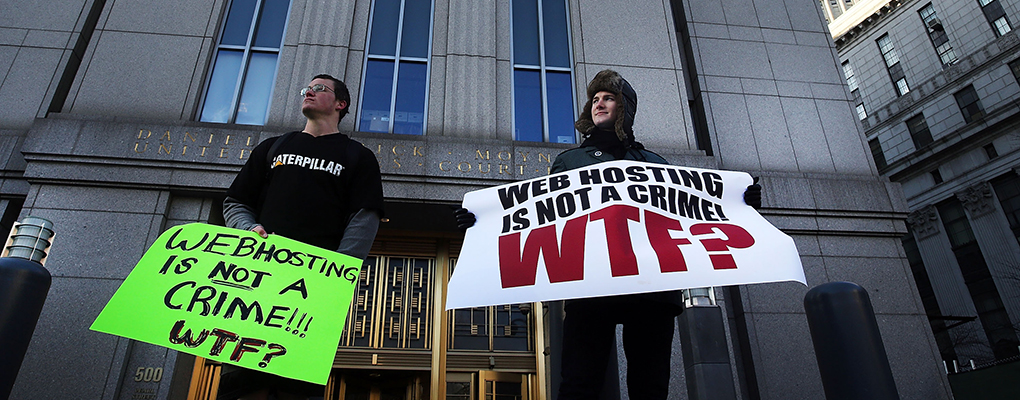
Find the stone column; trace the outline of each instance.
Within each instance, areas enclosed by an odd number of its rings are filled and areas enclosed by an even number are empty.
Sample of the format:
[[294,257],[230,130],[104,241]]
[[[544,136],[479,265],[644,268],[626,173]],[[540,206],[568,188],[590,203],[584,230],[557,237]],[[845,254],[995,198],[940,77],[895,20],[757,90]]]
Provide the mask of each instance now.
[[1017,325],[1020,321],[1020,268],[1020,248],[996,199],[991,184],[987,182],[982,182],[956,194],[966,210],[989,271],[994,281],[1000,297],[1009,315],[1012,324]]
[[[943,315],[958,317],[977,316],[976,310],[947,236],[944,232],[935,206],[929,205],[908,214],[907,222],[914,235],[940,309]],[[977,359],[986,359],[991,356],[990,348],[980,321],[975,320],[948,330],[955,347],[960,360]]]

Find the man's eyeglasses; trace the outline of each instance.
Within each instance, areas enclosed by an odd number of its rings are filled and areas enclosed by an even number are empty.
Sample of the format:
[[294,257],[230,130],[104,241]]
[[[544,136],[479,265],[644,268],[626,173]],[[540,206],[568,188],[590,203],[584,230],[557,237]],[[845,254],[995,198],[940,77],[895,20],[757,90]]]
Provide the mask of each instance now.
[[316,84],[311,86],[303,88],[300,92],[301,96],[305,96],[310,91],[317,93],[327,91],[331,92],[335,94],[334,90],[323,84]]

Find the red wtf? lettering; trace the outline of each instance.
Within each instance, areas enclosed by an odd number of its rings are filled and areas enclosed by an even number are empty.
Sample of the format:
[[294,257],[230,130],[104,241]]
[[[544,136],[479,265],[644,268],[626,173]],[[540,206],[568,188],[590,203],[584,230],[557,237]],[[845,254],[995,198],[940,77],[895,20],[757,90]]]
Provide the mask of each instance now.
[[[503,288],[535,285],[538,262],[541,253],[550,283],[584,280],[584,253],[586,229],[589,222],[602,220],[605,227],[612,277],[637,275],[639,271],[629,228],[629,221],[641,222],[641,209],[626,205],[614,205],[587,215],[568,220],[564,227],[561,241],[557,238],[556,227],[552,225],[532,230],[525,240],[523,250],[521,250],[521,232],[500,236],[498,243],[501,283]],[[687,271],[687,265],[680,246],[693,244],[688,238],[672,238],[670,231],[684,231],[679,221],[645,210],[644,215],[645,232],[658,261],[662,273]],[[723,223],[700,223],[689,226],[689,233],[694,236],[722,233],[726,239],[710,238],[698,239],[707,252],[714,269],[735,269],[736,264],[728,249],[750,248],[755,242],[753,237],[740,226]]]

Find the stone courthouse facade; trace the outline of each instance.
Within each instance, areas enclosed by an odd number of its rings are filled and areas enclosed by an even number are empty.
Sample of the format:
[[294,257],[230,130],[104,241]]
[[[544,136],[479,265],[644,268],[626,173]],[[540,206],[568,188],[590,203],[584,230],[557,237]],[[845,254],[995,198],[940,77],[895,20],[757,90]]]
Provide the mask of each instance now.
[[[572,127],[588,81],[603,68],[618,70],[640,93],[636,138],[674,164],[745,171],[760,177],[765,190],[762,214],[796,240],[810,287],[830,281],[856,281],[871,294],[899,393],[903,399],[947,399],[952,395],[901,243],[908,209],[899,186],[878,175],[822,14],[812,0],[493,0],[461,1],[439,0],[59,0],[44,2],[0,0],[0,209],[2,230],[28,214],[53,220],[57,236],[46,264],[54,281],[13,392],[14,399],[206,399],[216,390],[219,365],[206,360],[87,329],[150,243],[167,227],[190,222],[222,223],[220,202],[228,185],[257,142],[303,126],[298,92],[316,74],[329,73],[345,81],[352,91],[351,113],[339,127],[375,152],[383,174],[387,216],[365,265],[324,399],[417,399],[552,398],[550,314],[541,304],[513,305],[444,312],[441,300],[463,238],[449,212],[468,191],[546,174],[555,155],[581,141]],[[816,399],[824,396],[801,300],[809,288],[794,282],[714,289],[723,313],[732,382],[740,399]],[[671,398],[689,398],[677,338]]]

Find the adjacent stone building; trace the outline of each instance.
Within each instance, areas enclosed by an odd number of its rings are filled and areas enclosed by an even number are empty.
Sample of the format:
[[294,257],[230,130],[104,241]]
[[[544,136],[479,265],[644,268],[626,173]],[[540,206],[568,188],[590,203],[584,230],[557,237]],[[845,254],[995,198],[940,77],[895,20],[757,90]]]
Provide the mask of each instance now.
[[[821,11],[809,0],[610,1],[606,0],[212,0],[63,0],[47,2],[0,1],[0,226],[30,214],[52,220],[58,234],[46,265],[55,278],[11,398],[204,399],[216,390],[218,365],[199,358],[87,329],[150,243],[166,228],[188,222],[222,223],[219,204],[233,176],[259,141],[302,126],[298,92],[317,73],[330,73],[348,82],[354,99],[341,128],[375,151],[383,174],[387,216],[366,265],[324,398],[481,399],[490,394],[532,399],[550,399],[548,315],[540,303],[443,312],[442,295],[463,238],[449,213],[467,191],[546,174],[554,156],[581,140],[571,126],[590,78],[607,67],[627,77],[641,96],[635,130],[640,141],[675,164],[746,171],[760,178],[765,189],[763,215],[796,240],[810,286],[832,281],[854,281],[870,291],[899,393],[903,399],[943,399],[952,397],[902,243],[908,209],[899,185],[881,176],[874,163]],[[823,398],[802,301],[808,288],[795,282],[714,289],[725,316],[732,381],[740,399]],[[987,114],[979,125],[1009,123],[993,112],[1012,103],[977,89]],[[677,339],[672,399],[688,398]],[[993,59],[1009,35],[974,48],[980,60]],[[987,136],[968,133],[975,123],[948,134],[981,149]],[[873,130],[895,112],[878,110],[864,126],[887,141],[892,132]],[[982,80],[1016,88],[1005,64]],[[930,158],[905,158],[907,163],[946,159],[938,151],[951,143],[936,141]],[[893,173],[917,203],[916,184]],[[901,153],[889,153],[889,168],[896,168]],[[884,93],[865,96],[874,108]],[[905,101],[886,101],[897,110],[908,107]],[[931,93],[945,82],[932,77]],[[1004,156],[1014,147],[997,147]]]
[[1015,31],[1020,3],[1010,0],[936,1],[860,1],[830,24],[842,66],[875,162],[883,176],[901,184],[911,212],[908,218],[909,233],[902,241],[942,357],[949,372],[969,370],[1020,358],[1020,222],[1020,128],[1020,83],[1020,42]]

